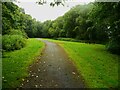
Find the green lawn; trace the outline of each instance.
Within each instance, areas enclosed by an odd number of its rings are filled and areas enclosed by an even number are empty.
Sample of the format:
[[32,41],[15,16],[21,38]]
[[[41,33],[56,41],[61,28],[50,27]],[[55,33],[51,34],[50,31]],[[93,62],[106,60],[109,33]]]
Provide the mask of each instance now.
[[23,48],[19,50],[17,50],[10,52],[4,52],[4,54],[2,60],[2,64],[3,66],[2,71],[3,77],[2,75],[3,81],[2,85],[3,83],[3,88],[14,88],[18,86],[19,86],[22,81],[22,79],[26,77],[27,75],[28,77],[28,69],[29,65],[33,63],[36,59],[35,58],[41,53],[43,48],[44,48],[44,43],[35,39],[29,39],[28,38],[26,47]]
[[73,61],[76,66],[83,77],[88,88],[107,88],[114,87],[112,88],[118,87],[118,67],[119,63],[118,60],[120,60],[120,57],[116,55],[111,54],[105,50],[105,46],[104,45],[96,44],[89,44],[73,42],[63,41],[53,40],[49,40],[55,42],[56,42],[62,46],[68,54],[69,56]]

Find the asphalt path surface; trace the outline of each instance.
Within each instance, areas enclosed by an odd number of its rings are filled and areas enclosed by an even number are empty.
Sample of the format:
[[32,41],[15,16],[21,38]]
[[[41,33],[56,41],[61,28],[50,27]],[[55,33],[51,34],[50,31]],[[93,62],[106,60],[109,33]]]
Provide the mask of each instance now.
[[27,77],[21,85],[20,87],[25,88],[85,88],[84,81],[81,76],[78,72],[75,66],[72,61],[71,61],[66,53],[63,48],[58,45],[58,44],[51,42],[50,42],[46,40],[38,39],[41,40],[46,44],[45,48],[42,53],[42,55],[37,58],[37,62],[30,66],[29,73],[29,77]]

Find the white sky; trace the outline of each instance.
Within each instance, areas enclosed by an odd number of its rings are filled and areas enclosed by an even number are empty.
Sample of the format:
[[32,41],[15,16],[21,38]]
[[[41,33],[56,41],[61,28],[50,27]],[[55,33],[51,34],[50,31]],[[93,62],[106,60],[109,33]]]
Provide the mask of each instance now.
[[39,5],[34,2],[37,0],[19,0],[20,2],[21,3],[16,3],[18,6],[24,8],[26,14],[30,14],[31,16],[37,20],[41,21],[42,22],[46,21],[47,20],[54,20],[58,17],[64,15],[68,10],[69,12],[70,8],[74,6],[79,4],[83,4],[95,1],[93,0],[67,0],[69,1],[65,3],[65,6],[59,5],[60,6],[55,6],[53,7],[49,5],[49,2],[51,2],[51,0],[47,0],[48,2],[48,3],[43,5]]

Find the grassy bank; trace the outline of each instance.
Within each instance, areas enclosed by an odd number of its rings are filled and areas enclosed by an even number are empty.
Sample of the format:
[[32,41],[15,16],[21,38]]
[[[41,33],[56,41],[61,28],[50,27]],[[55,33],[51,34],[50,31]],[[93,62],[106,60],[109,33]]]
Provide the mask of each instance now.
[[2,77],[3,81],[3,88],[14,88],[20,85],[21,82],[24,77],[28,76],[28,71],[27,73],[29,65],[33,63],[34,62],[36,57],[41,54],[43,47],[44,49],[44,43],[35,39],[29,39],[28,38],[26,47],[23,48],[19,50],[17,50],[10,52],[4,52],[3,54],[2,63],[3,67],[2,71],[3,75]]
[[89,44],[73,42],[60,41],[56,40],[49,40],[55,42],[56,42],[62,46],[68,54],[71,59],[72,59],[79,71],[83,77],[87,86],[87,87],[92,88],[109,88],[114,87],[112,88],[118,87],[118,67],[119,63],[118,60],[120,60],[120,57],[116,55],[111,54],[105,50],[105,46],[104,45],[96,44]]

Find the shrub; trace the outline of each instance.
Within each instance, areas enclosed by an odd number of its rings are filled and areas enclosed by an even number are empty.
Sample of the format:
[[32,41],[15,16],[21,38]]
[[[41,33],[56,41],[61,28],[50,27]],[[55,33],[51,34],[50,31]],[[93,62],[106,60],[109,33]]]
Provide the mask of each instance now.
[[3,44],[2,42],[3,48],[2,46],[3,50],[10,51],[16,50],[20,49],[25,46],[26,39],[24,38],[22,37],[24,36],[18,35],[4,35],[2,38]]
[[120,42],[117,40],[113,39],[110,41],[109,42],[107,45],[107,50],[111,52],[111,53],[118,54],[120,55]]

